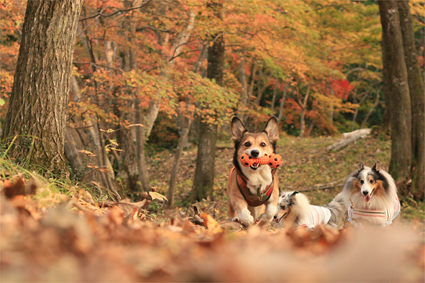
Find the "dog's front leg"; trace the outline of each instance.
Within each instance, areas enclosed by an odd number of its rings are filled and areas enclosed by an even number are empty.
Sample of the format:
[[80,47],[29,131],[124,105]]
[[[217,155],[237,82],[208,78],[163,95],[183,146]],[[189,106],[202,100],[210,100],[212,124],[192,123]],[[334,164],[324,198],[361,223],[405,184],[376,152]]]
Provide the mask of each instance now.
[[260,216],[258,220],[260,225],[264,225],[270,223],[274,216],[276,215],[277,211],[277,205],[273,202],[266,204],[266,211],[261,215]]
[[238,210],[238,217],[241,222],[247,227],[253,224],[254,222],[254,218],[251,214],[247,207]]
[[[234,209],[237,213],[237,216],[240,222],[247,227],[253,224],[255,220],[251,213],[248,209],[247,203],[243,200],[237,197],[232,198],[231,196],[231,204]],[[237,220],[234,217],[233,221]]]

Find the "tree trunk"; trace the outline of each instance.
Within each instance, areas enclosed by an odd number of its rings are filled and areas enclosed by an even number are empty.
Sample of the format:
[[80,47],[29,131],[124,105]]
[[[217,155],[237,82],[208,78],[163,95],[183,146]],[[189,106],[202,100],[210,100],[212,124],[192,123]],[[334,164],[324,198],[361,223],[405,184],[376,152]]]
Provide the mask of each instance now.
[[[193,186],[193,198],[196,200],[201,200],[206,197],[208,193],[212,191],[214,183],[215,169],[215,154],[218,124],[210,124],[205,121],[201,121],[200,130],[198,149],[195,174]],[[218,39],[208,48],[208,61],[207,76],[209,79],[214,80],[218,85],[223,86],[224,63],[225,47],[223,34],[222,33],[211,36]],[[208,1],[208,7],[214,10],[215,15],[221,19],[223,19],[223,3],[220,1]]]
[[13,137],[18,136],[12,145],[8,153],[18,164],[25,164],[37,165],[44,173],[51,172],[55,174],[64,175],[67,169],[65,164],[64,149],[64,131],[66,124],[66,109],[68,98],[70,78],[77,26],[82,4],[82,0],[71,0],[67,1],[28,1],[14,82],[8,111],[4,125],[4,132],[3,137],[9,145]]
[[373,105],[369,110],[362,122],[360,126],[360,129],[364,128],[365,125],[370,116],[373,111],[377,106],[379,103],[379,97],[380,87],[377,91],[376,97],[375,101]]
[[[248,90],[247,95],[247,102],[246,107],[247,105],[247,111],[249,111],[249,110],[251,102],[251,99],[253,95],[255,79],[257,67],[257,63],[255,62],[252,63],[251,70],[250,81]],[[244,119],[241,120],[246,124],[244,125],[248,125],[250,121],[249,120],[249,112],[248,113],[248,115],[240,116]]]
[[305,116],[307,105],[308,100],[311,86],[310,83],[307,88],[306,94],[302,103],[300,103],[300,105],[302,108],[302,110],[300,120],[300,132],[299,136],[302,137],[304,137],[305,133]]
[[[358,108],[356,108],[354,113],[353,116],[351,129],[353,132],[354,128],[354,127],[356,120],[358,112]],[[357,104],[362,105],[364,101],[369,95],[369,91],[367,91],[363,97],[360,101],[360,102],[357,103],[356,99],[354,102]]]
[[[146,131],[146,127],[142,126],[136,126],[136,159],[138,171],[138,178],[144,191],[150,191],[150,183],[147,168],[146,155],[145,150],[146,136],[147,138]],[[141,101],[138,97],[136,100],[136,108],[135,106],[136,111],[135,120],[137,124],[142,124],[141,110],[140,105]]]
[[[137,135],[140,131],[140,127],[121,128],[117,133],[117,141],[121,144],[122,150],[120,158],[120,175],[126,179],[126,188],[133,192],[139,192],[143,190],[147,191],[149,188],[143,187],[144,182],[140,182],[139,175],[140,169],[138,165],[143,164],[140,160],[140,154],[144,154],[144,150],[140,151],[139,141]],[[121,61],[121,68],[126,72],[136,69],[136,52],[132,47],[133,45],[136,31],[136,25],[132,18],[133,14],[129,13],[125,15],[126,20],[123,23],[123,31],[126,35],[126,40],[130,44],[123,46],[120,53]],[[133,124],[141,124],[139,110],[140,99],[138,98],[138,94],[131,93],[134,97],[131,103],[131,108],[133,110],[129,113],[121,113],[114,104],[114,109],[116,116],[119,112],[122,115],[118,116],[123,120],[126,120]],[[130,8],[138,6],[140,1],[138,0],[132,2],[127,0],[123,2],[126,8]],[[129,88],[128,92],[132,92],[133,90]],[[142,170],[146,170],[145,166]]]
[[[174,205],[175,186],[176,188],[178,170],[180,165],[181,157],[191,126],[193,120],[187,116],[189,115],[190,99],[188,95],[186,98],[186,111],[181,111],[179,108],[177,112],[176,122],[179,133],[179,139],[175,154],[173,166],[171,175],[169,181],[169,185],[166,197],[168,198],[167,207],[169,208]],[[207,54],[207,44],[204,43],[201,51],[197,61],[194,65],[193,70],[194,73],[198,73],[199,69],[201,65],[200,63],[204,60]]]
[[[74,173],[80,176],[73,176],[82,181],[95,181],[102,184],[106,188],[113,191],[117,188],[108,188],[108,178],[114,178],[111,163],[104,164],[103,160],[99,134],[99,131],[96,131],[97,127],[97,122],[86,114],[81,115],[83,116],[72,119],[76,125],[82,125],[81,129],[74,129],[68,126],[66,129],[65,146],[65,154]],[[75,76],[71,76],[71,97],[76,102],[81,101],[81,95],[77,80]],[[111,172],[105,173],[93,169],[90,174],[87,175],[87,165],[90,163],[94,164],[101,168],[109,168]],[[79,153],[77,155],[78,150],[87,150],[92,153],[94,153],[94,156],[88,156],[87,154]]]
[[422,199],[424,196],[425,182],[425,168],[424,164],[425,160],[425,119],[424,110],[425,106],[424,101],[425,97],[424,88],[424,83],[421,74],[415,42],[412,19],[408,0],[397,1],[399,14],[400,14],[400,24],[407,72],[409,89],[412,106],[411,104],[412,118],[412,168],[414,168],[413,176],[413,180],[410,191],[416,200]]
[[290,84],[290,81],[288,80],[283,92],[282,91],[282,96],[279,109],[278,121],[280,124],[282,117],[283,119],[284,105],[286,101],[287,92]]
[[178,143],[176,150],[173,166],[169,182],[169,186],[166,197],[168,198],[167,207],[170,208],[173,204],[174,206],[174,193],[177,180],[177,175],[181,159],[181,157],[184,147],[190,128],[192,120],[185,117],[178,117],[184,119],[183,123],[181,123],[183,127],[179,132],[180,137]]
[[270,110],[271,110],[271,115],[273,115],[275,104],[276,97],[278,86],[278,80],[276,77],[275,85],[273,93],[273,97],[272,98]]
[[[260,105],[261,100],[262,96],[270,81],[274,74],[274,72],[271,72],[271,73],[266,80],[263,81],[262,77],[261,76],[258,82],[258,93],[257,97],[255,101],[255,105],[258,106]],[[263,84],[261,87],[261,82],[263,82]]]
[[248,87],[246,75],[245,70],[245,47],[242,51],[239,68],[239,74],[241,86],[242,87],[241,94],[241,107],[239,110],[239,116],[240,116],[242,120],[245,113],[245,109],[248,105]]
[[[391,160],[389,168],[389,172],[397,182],[404,182],[408,180],[410,175],[411,157],[411,108],[409,91],[407,77],[407,72],[404,57],[403,43],[401,34],[399,16],[397,7],[397,3],[393,0],[378,0],[381,18],[382,30],[382,54],[383,52],[384,85],[387,85],[384,90],[387,94],[385,95],[386,101],[390,105],[391,137]],[[408,192],[399,191],[403,196]]]
[[73,172],[70,174],[74,173],[78,178],[81,182],[83,176],[78,175],[77,171],[84,169],[87,162],[84,162],[84,155],[77,150],[85,148],[82,143],[77,130],[73,128],[65,127],[65,137],[64,152],[66,157],[69,162]]

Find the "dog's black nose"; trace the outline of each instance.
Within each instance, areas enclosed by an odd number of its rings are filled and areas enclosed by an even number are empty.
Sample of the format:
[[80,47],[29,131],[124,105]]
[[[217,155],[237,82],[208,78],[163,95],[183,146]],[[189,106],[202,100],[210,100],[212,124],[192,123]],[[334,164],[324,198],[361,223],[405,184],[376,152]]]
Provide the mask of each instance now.
[[251,156],[256,158],[257,157],[259,156],[259,150],[254,149],[254,150],[251,151]]
[[363,191],[362,194],[366,196],[367,194],[368,196],[368,192],[367,191]]

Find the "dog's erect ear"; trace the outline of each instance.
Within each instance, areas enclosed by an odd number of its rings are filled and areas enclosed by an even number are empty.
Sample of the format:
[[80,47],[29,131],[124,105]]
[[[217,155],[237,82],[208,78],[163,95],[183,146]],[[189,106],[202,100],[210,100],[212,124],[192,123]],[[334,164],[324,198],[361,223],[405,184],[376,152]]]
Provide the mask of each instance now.
[[298,191],[294,191],[291,195],[290,197],[293,198],[296,194],[300,193]]
[[267,122],[263,130],[268,136],[270,141],[274,144],[276,143],[279,138],[279,133],[278,122],[276,117],[272,116]]
[[376,161],[375,165],[372,167],[372,170],[378,173],[379,173],[380,169],[381,170],[379,161]]
[[238,117],[234,117],[232,120],[231,125],[232,138],[234,142],[238,142],[241,138],[244,133],[248,131],[243,123]]
[[360,171],[364,169],[364,165],[363,161],[360,161],[360,163],[358,165],[359,172]]

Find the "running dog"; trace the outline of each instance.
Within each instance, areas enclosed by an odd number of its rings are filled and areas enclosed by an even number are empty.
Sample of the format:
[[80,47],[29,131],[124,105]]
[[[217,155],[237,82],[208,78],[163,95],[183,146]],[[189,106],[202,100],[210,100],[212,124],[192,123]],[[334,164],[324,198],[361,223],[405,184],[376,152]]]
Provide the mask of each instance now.
[[257,133],[250,133],[239,118],[233,117],[231,124],[231,132],[235,147],[233,159],[233,168],[230,173],[227,188],[227,192],[229,199],[229,216],[235,221],[239,221],[247,227],[258,221],[261,226],[271,222],[276,212],[279,194],[278,181],[276,170],[267,165],[262,165],[255,163],[247,167],[241,165],[241,156],[245,153],[251,158],[260,158],[266,155],[269,156],[276,151],[276,143],[279,137],[278,122],[275,117],[271,117],[267,122],[263,130]]
[[352,172],[345,182],[342,193],[345,204],[348,209],[348,220],[356,226],[360,223],[370,223],[382,226],[387,226],[396,218],[400,211],[400,203],[397,194],[397,188],[393,179],[386,171],[382,170],[379,161],[371,168],[366,166],[361,162],[358,170]]
[[278,211],[274,218],[277,224],[276,227],[280,228],[285,227],[293,227],[297,229],[301,227],[305,227],[311,229],[318,225],[325,225],[327,224],[338,229],[338,225],[344,217],[345,207],[341,192],[327,205],[325,207],[310,205],[308,198],[303,194],[296,191],[285,191],[280,193],[278,205]]

